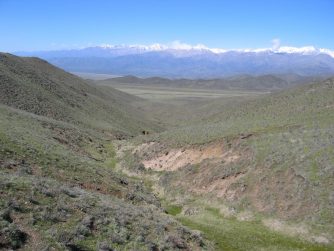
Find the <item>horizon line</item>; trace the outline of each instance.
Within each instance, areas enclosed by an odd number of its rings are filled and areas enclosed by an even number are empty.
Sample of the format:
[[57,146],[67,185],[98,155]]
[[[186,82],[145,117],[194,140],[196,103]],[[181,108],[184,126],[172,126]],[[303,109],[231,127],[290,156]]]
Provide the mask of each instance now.
[[145,45],[146,44],[108,44],[110,43],[93,44],[91,43],[85,46],[76,46],[64,48],[59,48],[39,50],[17,50],[8,53],[31,52],[42,52],[61,51],[80,50],[92,48],[115,49],[137,49],[142,51],[140,52],[166,51],[170,50],[191,51],[209,51],[215,54],[220,54],[228,52],[252,52],[256,53],[261,52],[286,53],[300,53],[305,55],[318,54],[326,54],[334,58],[334,50],[326,48],[322,48],[311,45],[301,46],[302,47],[290,46],[282,46],[277,38],[272,41],[272,47],[256,48],[235,48],[231,49],[217,48],[219,47],[213,48],[209,47],[203,44],[191,44],[180,42],[178,39],[170,43],[153,43]]

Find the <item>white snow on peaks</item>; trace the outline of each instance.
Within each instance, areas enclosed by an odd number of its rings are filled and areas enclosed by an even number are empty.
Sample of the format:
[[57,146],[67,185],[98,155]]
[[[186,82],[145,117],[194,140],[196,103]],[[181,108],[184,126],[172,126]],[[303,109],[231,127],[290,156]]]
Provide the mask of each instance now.
[[99,47],[105,49],[111,49],[116,47],[116,46],[108,44],[102,44],[97,47]]
[[317,48],[313,46],[297,47],[290,47],[284,46],[286,47],[281,47],[276,51],[274,52],[283,53],[296,53],[306,55],[313,55],[322,54],[326,54],[332,57],[334,57],[334,51],[328,49],[322,48]]
[[323,48],[321,48],[319,49],[320,53],[321,53],[329,55],[334,58],[334,51],[332,50],[327,49]]
[[283,46],[285,47],[280,47],[276,50],[274,50],[274,52],[285,53],[292,53],[309,54],[314,54],[320,52],[313,46],[298,47],[293,47]]
[[180,54],[184,54],[185,52],[194,53],[201,53],[210,52],[216,54],[220,54],[228,52],[251,53],[265,53],[263,52],[280,53],[294,54],[311,55],[326,54],[334,58],[334,51],[329,49],[323,48],[317,48],[313,46],[296,47],[286,46],[281,46],[281,43],[279,39],[272,39],[272,48],[243,49],[230,49],[214,48],[210,48],[202,44],[193,45],[181,42],[177,40],[172,42],[168,44],[162,44],[156,43],[149,45],[141,45],[137,44],[131,45],[117,45],[103,44],[99,46],[100,48],[114,50],[112,49],[133,50],[140,52],[161,51],[171,51],[172,49],[174,55],[177,55],[178,50]]
[[169,45],[166,46],[170,49],[179,50],[209,50],[209,48],[202,44],[192,45],[184,43],[181,42],[177,40],[178,41],[174,41]]

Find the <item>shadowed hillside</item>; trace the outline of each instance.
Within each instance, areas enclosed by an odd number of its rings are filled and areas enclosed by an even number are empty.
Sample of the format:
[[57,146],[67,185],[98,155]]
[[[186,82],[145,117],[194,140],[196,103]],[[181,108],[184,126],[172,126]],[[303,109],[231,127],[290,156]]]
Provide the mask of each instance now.
[[1,84],[0,102],[9,106],[47,117],[76,124],[80,124],[94,129],[105,130],[127,135],[133,135],[143,130],[153,130],[158,128],[145,120],[145,115],[136,110],[131,103],[140,99],[113,89],[102,89],[88,84],[81,79],[75,76],[57,68],[38,58],[22,58],[2,53],[0,56],[0,86]]

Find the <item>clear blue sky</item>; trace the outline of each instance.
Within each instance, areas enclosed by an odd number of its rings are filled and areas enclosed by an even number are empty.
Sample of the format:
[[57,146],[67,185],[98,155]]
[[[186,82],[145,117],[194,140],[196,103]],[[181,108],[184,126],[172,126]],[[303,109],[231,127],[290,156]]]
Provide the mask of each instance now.
[[97,0],[0,0],[0,51],[37,50],[43,50],[67,48],[74,48],[105,43],[112,44],[138,44],[169,43],[176,40],[191,44],[201,43],[210,47],[229,48],[255,48],[270,47],[272,38],[280,38],[282,45],[300,46],[311,45],[325,48],[334,49],[334,0],[221,0],[121,0],[117,1]]

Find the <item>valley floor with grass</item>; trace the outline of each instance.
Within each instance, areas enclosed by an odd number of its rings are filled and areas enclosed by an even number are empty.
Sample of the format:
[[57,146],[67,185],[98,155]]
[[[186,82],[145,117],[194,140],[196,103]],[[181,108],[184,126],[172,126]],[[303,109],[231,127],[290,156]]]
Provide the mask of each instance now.
[[149,100],[161,102],[162,101],[167,101],[171,102],[177,100],[185,101],[190,100],[204,100],[216,98],[237,97],[246,97],[255,96],[268,93],[267,91],[258,91],[236,90],[223,90],[191,88],[164,87],[147,86],[143,85],[139,86],[127,85],[115,85],[113,87],[121,91]]

